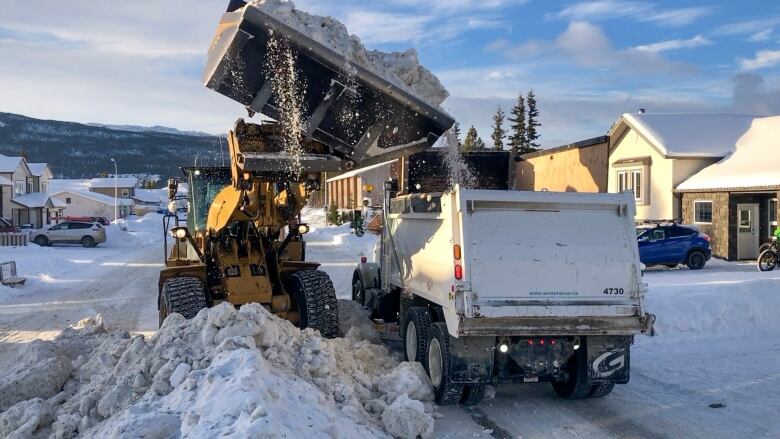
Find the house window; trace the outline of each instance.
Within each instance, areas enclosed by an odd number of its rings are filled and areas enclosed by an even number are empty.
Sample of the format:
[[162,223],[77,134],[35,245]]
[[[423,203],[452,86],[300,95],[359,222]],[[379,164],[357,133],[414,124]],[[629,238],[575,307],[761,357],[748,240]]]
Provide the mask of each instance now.
[[66,197],[66,204],[71,204],[72,201],[70,197]]
[[28,194],[34,192],[33,183],[33,181],[32,180],[28,180],[26,183],[26,190]]
[[129,189],[122,189],[122,197],[126,198],[129,197],[130,194]]
[[47,183],[43,182],[40,183],[41,187],[41,192],[47,193]]
[[620,171],[617,173],[618,187],[618,192],[622,192],[629,191],[633,193],[636,201],[641,202],[643,201],[643,189],[642,170],[638,169],[632,170]]
[[749,231],[752,229],[751,210],[747,209],[739,210],[739,229],[742,231]]
[[14,196],[19,196],[24,195],[25,186],[25,182],[22,180],[16,180],[14,183]]
[[778,226],[778,221],[777,217],[778,211],[778,199],[770,199],[769,202],[769,207],[768,211],[769,221],[768,220],[769,228],[769,235],[773,236]]
[[701,224],[711,224],[713,215],[713,201],[694,201],[694,222]]

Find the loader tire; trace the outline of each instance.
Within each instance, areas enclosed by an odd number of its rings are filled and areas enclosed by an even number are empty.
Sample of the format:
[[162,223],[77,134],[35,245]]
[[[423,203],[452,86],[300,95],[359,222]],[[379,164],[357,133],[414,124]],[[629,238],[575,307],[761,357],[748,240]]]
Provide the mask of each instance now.
[[426,368],[428,334],[430,330],[431,322],[431,315],[429,310],[424,307],[410,307],[405,314],[403,331],[405,360],[411,362],[419,362]]
[[475,384],[465,385],[463,393],[460,403],[467,406],[474,406],[479,404],[485,398],[487,391],[488,384],[482,383],[480,384]]
[[567,374],[567,380],[560,382],[555,382],[551,383],[553,388],[558,395],[567,399],[583,399],[588,397],[591,393],[593,386],[588,379],[586,351],[586,342],[577,350],[576,350],[565,366]]
[[449,346],[450,340],[450,336],[445,323],[438,322],[432,324],[428,335],[426,368],[434,388],[435,400],[439,405],[448,405],[457,404],[461,399],[464,389],[464,385],[451,382],[451,367],[450,362],[451,358]]
[[177,277],[168,279],[164,282],[159,303],[159,326],[161,326],[168,315],[175,313],[179,314],[188,319],[195,317],[199,311],[207,307],[205,291],[201,279],[194,277]]
[[331,281],[327,274],[318,270],[296,272],[290,276],[289,291],[298,307],[300,321],[298,326],[302,329],[309,328],[319,331],[324,338],[334,338],[338,336],[338,304],[335,290]]
[[606,396],[611,393],[615,386],[615,382],[606,382],[602,383],[598,383],[592,386],[591,392],[589,393],[588,397],[593,398],[601,398]]

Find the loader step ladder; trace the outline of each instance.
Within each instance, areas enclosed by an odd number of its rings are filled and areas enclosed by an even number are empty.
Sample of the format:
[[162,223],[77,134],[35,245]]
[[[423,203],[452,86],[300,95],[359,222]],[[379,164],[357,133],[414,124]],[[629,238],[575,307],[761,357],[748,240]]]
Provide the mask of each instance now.
[[0,263],[0,283],[4,286],[16,287],[19,286],[25,286],[26,278],[17,276],[16,261],[6,262]]

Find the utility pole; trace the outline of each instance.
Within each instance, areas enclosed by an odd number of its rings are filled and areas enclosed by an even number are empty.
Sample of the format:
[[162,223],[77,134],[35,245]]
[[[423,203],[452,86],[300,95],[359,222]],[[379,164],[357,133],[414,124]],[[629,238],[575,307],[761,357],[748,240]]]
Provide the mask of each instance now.
[[114,177],[115,183],[115,188],[114,207],[115,221],[119,220],[118,215],[118,171],[116,159],[112,158],[109,160],[114,163],[115,171]]

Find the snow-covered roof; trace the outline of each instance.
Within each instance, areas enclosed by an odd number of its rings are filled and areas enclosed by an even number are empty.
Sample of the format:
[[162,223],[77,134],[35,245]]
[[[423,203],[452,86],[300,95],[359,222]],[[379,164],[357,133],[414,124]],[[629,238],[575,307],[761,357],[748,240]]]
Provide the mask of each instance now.
[[683,191],[710,190],[756,190],[769,189],[774,190],[780,188],[780,116],[756,118],[750,128],[735,144],[735,151],[723,160],[704,169],[679,185],[677,189]]
[[[620,118],[637,131],[644,137],[666,157],[725,157],[728,153],[732,152],[737,141],[749,128],[752,122],[758,116],[738,114],[718,114],[650,113],[636,114],[626,113]],[[614,135],[617,128],[621,125],[620,120],[609,134]]]
[[53,174],[47,163],[28,163],[28,166],[32,175],[37,177],[41,177],[47,170],[52,176]]
[[18,196],[12,199],[12,202],[27,208],[51,208],[56,207],[53,202],[50,198],[49,194],[40,192],[36,192]]
[[16,170],[24,160],[22,157],[11,157],[0,155],[0,173],[12,173],[16,171]]
[[13,183],[7,178],[0,176],[0,186],[13,186]]
[[[67,194],[78,196],[104,204],[112,206],[114,205],[114,197],[109,196],[99,193],[86,190],[70,189],[66,189],[52,194],[52,197],[61,196]],[[134,204],[131,200],[123,198],[117,198],[117,204],[121,206],[130,206]]]
[[392,160],[361,168],[356,169],[334,177],[327,179],[327,182],[339,181],[340,180],[364,174],[367,172],[383,167],[391,165],[396,160]]
[[90,180],[90,188],[114,188],[116,183],[116,187],[127,188],[131,188],[135,187],[138,183],[138,179],[134,177],[124,177],[116,178],[110,177],[108,178],[94,178]]
[[90,179],[51,179],[48,186],[50,193],[55,193],[61,191],[70,189],[77,190],[85,190],[85,191],[89,189]]
[[136,189],[135,195],[130,198],[145,203],[167,203],[168,199],[167,190],[163,189]]

